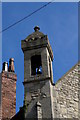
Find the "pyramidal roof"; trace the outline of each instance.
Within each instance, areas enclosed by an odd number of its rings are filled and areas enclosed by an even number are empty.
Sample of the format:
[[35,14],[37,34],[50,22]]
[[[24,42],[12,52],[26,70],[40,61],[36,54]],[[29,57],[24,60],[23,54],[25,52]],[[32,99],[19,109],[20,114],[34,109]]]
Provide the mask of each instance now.
[[35,32],[34,32],[28,36],[25,40],[28,41],[35,40],[39,38],[41,38],[45,36],[42,32],[38,31],[40,30],[39,26],[35,26],[34,29]]

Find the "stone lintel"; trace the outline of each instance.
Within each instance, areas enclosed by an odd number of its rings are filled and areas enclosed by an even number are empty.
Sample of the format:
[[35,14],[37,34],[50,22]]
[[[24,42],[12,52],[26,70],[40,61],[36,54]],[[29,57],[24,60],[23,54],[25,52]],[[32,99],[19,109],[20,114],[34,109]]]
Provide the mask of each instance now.
[[[47,78],[43,78],[34,80],[25,81],[24,80],[23,85],[31,83],[39,82],[49,80],[51,81],[51,77],[45,77]],[[51,82],[51,83],[54,87],[55,84]]]
[[23,85],[30,83],[39,82],[46,80],[50,80],[52,78],[50,77],[45,77],[47,78],[43,78],[34,80],[25,81],[24,80]]

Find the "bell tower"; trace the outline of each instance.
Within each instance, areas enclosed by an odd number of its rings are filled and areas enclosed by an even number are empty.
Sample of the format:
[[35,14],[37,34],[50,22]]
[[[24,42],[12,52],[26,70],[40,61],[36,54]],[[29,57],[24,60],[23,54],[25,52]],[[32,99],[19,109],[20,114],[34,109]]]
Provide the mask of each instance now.
[[34,32],[27,37],[26,39],[21,41],[21,44],[22,50],[24,54],[24,83],[23,81],[24,87],[24,103],[26,107],[25,110],[25,118],[53,118],[53,101],[52,103],[53,96],[52,98],[53,92],[53,72],[52,68],[53,54],[52,49],[49,42],[48,37],[48,36],[43,34],[43,33],[39,31],[40,29],[37,25],[34,29]]

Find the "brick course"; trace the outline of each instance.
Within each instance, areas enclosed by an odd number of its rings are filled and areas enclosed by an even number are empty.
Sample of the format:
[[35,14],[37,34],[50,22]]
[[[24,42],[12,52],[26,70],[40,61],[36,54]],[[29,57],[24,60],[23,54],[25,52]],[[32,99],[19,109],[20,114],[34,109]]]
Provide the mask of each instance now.
[[1,95],[2,99],[2,120],[6,120],[11,118],[11,117],[15,115],[16,111],[16,82],[17,78],[16,74],[11,72],[7,72],[3,71],[2,74],[2,86],[1,91],[2,97]]

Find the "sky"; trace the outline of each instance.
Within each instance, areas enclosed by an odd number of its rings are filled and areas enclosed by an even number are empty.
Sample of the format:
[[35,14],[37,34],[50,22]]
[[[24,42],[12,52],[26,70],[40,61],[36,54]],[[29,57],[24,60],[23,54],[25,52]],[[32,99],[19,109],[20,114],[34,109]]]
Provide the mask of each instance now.
[[[21,40],[24,40],[27,36],[33,32],[34,32],[34,29],[33,29],[37,24],[40,28],[40,31],[44,33],[46,36],[47,34],[53,51],[54,56],[53,65],[53,73],[54,83],[55,83],[70,69],[78,62],[78,3],[71,3],[65,2],[66,3],[60,2],[59,3],[53,2],[46,7],[42,9],[28,18],[13,27],[2,33],[2,62],[6,61],[9,62],[9,58],[13,57],[15,61],[15,72],[17,75],[17,79],[16,102],[16,112],[18,112],[20,106],[21,107],[23,105],[24,93],[24,87],[22,83],[24,80],[24,57],[23,53],[21,49]],[[20,2],[16,2],[8,3],[10,2],[5,2],[3,3],[2,4],[2,29],[4,29],[10,25],[23,18],[37,9],[47,3],[43,2]]]

